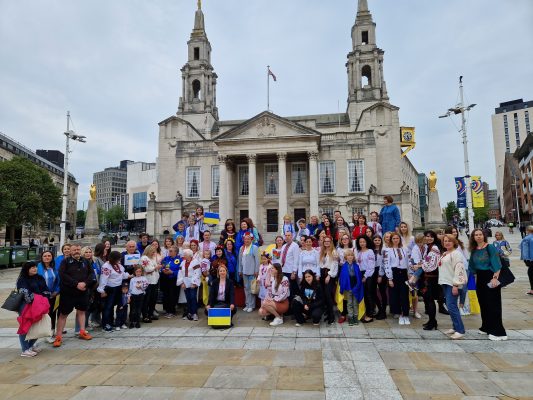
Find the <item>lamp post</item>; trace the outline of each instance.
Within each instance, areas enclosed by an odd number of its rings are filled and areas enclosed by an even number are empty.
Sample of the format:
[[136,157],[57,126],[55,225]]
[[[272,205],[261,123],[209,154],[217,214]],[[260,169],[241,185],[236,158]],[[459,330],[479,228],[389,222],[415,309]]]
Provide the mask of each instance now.
[[63,184],[62,207],[61,225],[60,242],[60,249],[65,242],[66,232],[66,228],[68,192],[68,172],[69,154],[70,150],[69,143],[70,139],[84,143],[85,141],[85,136],[75,134],[69,127],[70,119],[70,113],[71,112],[67,111],[67,130],[63,133],[66,137],[66,147],[64,167],[64,180]]
[[465,175],[465,180],[467,200],[468,218],[468,231],[471,232],[474,227],[474,215],[472,203],[472,194],[471,179],[469,169],[466,123],[465,112],[469,111],[477,104],[472,104],[466,107],[464,106],[464,102],[462,76],[460,76],[459,79],[460,99],[460,103],[453,108],[449,108],[446,114],[439,116],[439,118],[445,118],[454,115],[461,114],[461,129],[464,155]]

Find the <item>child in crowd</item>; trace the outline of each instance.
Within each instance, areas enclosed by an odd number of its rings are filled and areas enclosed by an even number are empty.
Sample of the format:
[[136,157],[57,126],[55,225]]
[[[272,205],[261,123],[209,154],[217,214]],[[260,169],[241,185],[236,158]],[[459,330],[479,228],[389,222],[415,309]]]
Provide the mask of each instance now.
[[268,291],[268,287],[269,287],[271,283],[271,279],[270,271],[272,267],[271,259],[271,255],[265,251],[261,255],[260,261],[261,263],[259,267],[259,272],[257,280],[260,286],[258,297],[262,300],[264,300],[266,296]]
[[116,310],[115,326],[115,330],[127,329],[126,321],[128,312],[128,305],[130,301],[129,292],[129,286],[126,280],[122,285],[122,291],[120,300]]
[[286,232],[290,232],[293,234],[293,238],[296,234],[294,227],[292,223],[292,219],[290,215],[286,214],[283,218],[283,225],[281,231],[282,236],[285,237]]
[[185,237],[186,233],[186,227],[185,222],[180,220],[180,221],[177,222],[177,230],[174,235],[173,239],[176,240],[178,236],[182,236]]
[[188,220],[189,224],[190,225],[186,228],[185,241],[190,243],[193,239],[199,241],[200,235],[199,224],[196,223],[196,219],[194,215],[191,215]]
[[134,272],[134,277],[130,281],[129,287],[130,303],[130,318],[129,316],[130,323],[129,328],[140,328],[140,322],[141,318],[142,306],[146,289],[148,287],[148,283],[147,278],[143,276],[144,272],[143,267],[138,265],[134,267],[133,274]]
[[358,325],[359,321],[358,317],[359,309],[359,302],[364,298],[364,292],[361,272],[360,271],[359,266],[355,261],[355,256],[352,249],[346,249],[344,252],[345,261],[340,271],[339,282],[340,293],[344,295],[344,297],[347,301],[348,319],[349,326]]
[[409,267],[408,272],[410,276],[406,283],[409,287],[412,292],[416,289],[416,285],[419,278],[423,272],[421,266],[423,259],[423,255],[425,251],[425,236],[421,233],[416,235],[415,240],[414,239],[415,244],[411,250],[411,254],[409,260]]
[[369,227],[373,229],[375,235],[383,236],[383,232],[381,224],[379,222],[379,216],[377,212],[373,210],[370,214],[370,221],[368,224]]
[[298,228],[298,232],[296,236],[295,241],[300,241],[302,237],[310,235],[309,230],[306,226],[306,222],[305,219],[302,218],[297,221]]

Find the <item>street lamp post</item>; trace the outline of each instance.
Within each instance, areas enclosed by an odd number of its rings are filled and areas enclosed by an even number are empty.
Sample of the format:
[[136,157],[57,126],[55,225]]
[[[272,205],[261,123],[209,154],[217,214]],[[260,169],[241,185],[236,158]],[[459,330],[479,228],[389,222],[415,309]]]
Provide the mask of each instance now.
[[61,227],[60,240],[60,249],[61,249],[66,240],[66,233],[68,192],[68,170],[69,156],[70,150],[69,143],[70,139],[84,143],[85,141],[85,136],[78,135],[70,130],[70,113],[71,112],[67,111],[67,129],[64,133],[66,137],[66,147],[64,167],[64,180],[63,184],[62,205]]
[[464,106],[464,102],[462,76],[459,77],[460,98],[460,103],[454,107],[449,109],[446,114],[439,116],[439,118],[445,118],[454,115],[461,114],[461,129],[464,155],[465,173],[465,180],[467,200],[468,218],[468,222],[469,232],[471,232],[474,227],[474,215],[472,203],[472,195],[471,178],[469,170],[469,165],[466,123],[465,112],[470,110],[477,104],[472,104],[466,107]]

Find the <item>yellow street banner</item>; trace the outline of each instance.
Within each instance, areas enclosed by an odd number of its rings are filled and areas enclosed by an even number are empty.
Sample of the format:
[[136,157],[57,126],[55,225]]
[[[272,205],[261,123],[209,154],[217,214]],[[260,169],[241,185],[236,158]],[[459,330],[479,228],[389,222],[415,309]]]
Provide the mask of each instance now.
[[485,206],[484,198],[482,181],[480,176],[471,176],[472,197],[473,207],[476,208],[481,208]]

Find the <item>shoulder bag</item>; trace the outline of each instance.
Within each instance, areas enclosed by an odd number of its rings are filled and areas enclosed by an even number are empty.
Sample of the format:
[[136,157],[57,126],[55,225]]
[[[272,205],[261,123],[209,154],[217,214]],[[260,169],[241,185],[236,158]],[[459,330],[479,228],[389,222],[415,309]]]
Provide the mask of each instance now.
[[[500,272],[498,277],[499,287],[503,287],[507,286],[515,281],[515,277],[513,273],[511,271],[509,267],[509,263],[506,259],[503,263],[502,261],[503,257],[500,256],[501,266]],[[490,260],[490,253],[488,250],[488,246],[484,249],[486,249]]]
[[2,308],[7,310],[10,311],[18,312],[22,303],[24,300],[24,294],[16,289],[13,289],[7,298],[2,306]]

